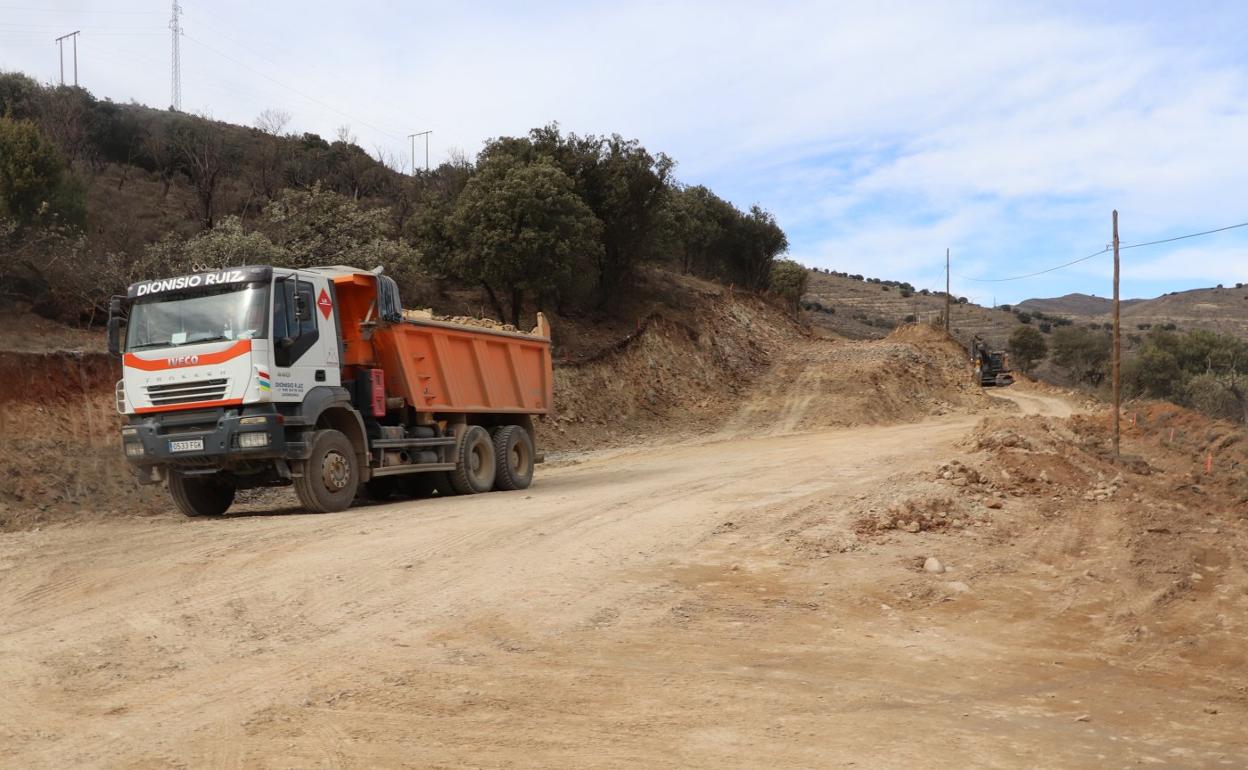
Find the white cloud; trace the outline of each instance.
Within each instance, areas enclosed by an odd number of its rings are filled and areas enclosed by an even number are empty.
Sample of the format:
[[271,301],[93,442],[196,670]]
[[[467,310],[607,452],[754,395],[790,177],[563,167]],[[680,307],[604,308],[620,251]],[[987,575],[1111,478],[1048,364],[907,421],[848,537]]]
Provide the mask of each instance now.
[[[406,3],[343,4],[310,2],[286,5],[185,0],[187,33],[253,68],[245,70],[190,41],[184,45],[186,107],[208,109],[219,118],[249,123],[264,107],[279,106],[294,114],[294,128],[327,134],[349,122],[363,145],[408,154],[407,132],[431,129],[435,164],[451,146],[475,152],[486,137],[518,133],[554,119],[576,133],[620,132],[677,158],[682,179],[711,185],[741,205],[760,202],[788,229],[796,258],[843,269],[929,283],[945,246],[952,246],[966,276],[1025,272],[1081,255],[1107,241],[1109,209],[1121,209],[1125,242],[1248,219],[1241,194],[1248,158],[1248,78],[1235,30],[1245,26],[1241,7],[1179,8],[1150,18],[1128,6],[1111,13],[963,2],[927,3],[584,3],[417,6]],[[166,103],[168,34],[129,39],[83,30],[84,83],[102,95]],[[1147,275],[1160,282],[1183,275],[1226,273],[1229,256],[1196,245],[1150,256]],[[0,64],[51,76],[55,61],[49,49],[10,48],[0,41]],[[1086,266],[1050,278],[1040,287],[1071,288],[1098,273]],[[107,14],[149,5],[94,2],[96,24],[121,24]],[[347,119],[252,72],[257,70],[354,116]],[[125,20],[163,31],[162,15]],[[63,12],[34,19],[78,20]]]

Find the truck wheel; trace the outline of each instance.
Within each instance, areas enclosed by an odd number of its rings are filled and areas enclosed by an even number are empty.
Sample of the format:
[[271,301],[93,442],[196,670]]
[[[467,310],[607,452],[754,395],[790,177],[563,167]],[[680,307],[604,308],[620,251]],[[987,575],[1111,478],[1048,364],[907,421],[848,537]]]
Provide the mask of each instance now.
[[305,463],[303,475],[294,479],[294,487],[301,504],[311,512],[325,513],[342,511],[349,507],[356,495],[359,484],[358,462],[353,446],[344,434],[336,430],[321,430],[315,432],[310,442],[311,452]]
[[534,473],[535,454],[532,440],[527,430],[517,425],[508,425],[500,428],[494,433],[493,441],[496,458],[496,476],[495,487],[500,490],[519,490],[528,488],[532,481]]
[[168,485],[171,496],[179,510],[184,514],[191,517],[206,516],[218,516],[224,514],[235,499],[235,490],[233,486],[211,477],[187,477],[175,471],[169,474]]
[[459,446],[455,469],[450,474],[452,485],[455,491],[461,494],[470,494],[490,491],[494,485],[496,468],[494,447],[488,432],[482,426],[469,426],[465,432]]

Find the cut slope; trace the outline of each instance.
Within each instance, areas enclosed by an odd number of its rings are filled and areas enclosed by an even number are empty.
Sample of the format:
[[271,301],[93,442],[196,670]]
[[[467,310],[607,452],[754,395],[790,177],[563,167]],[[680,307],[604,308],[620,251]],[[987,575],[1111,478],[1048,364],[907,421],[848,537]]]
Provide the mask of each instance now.
[[752,296],[721,290],[688,294],[685,317],[678,320],[656,312],[631,335],[590,361],[556,367],[556,416],[541,430],[544,445],[556,450],[620,444],[660,436],[711,434],[734,436],[782,433],[828,427],[910,420],[985,403],[981,391],[972,385],[966,354],[956,342],[928,326],[907,324],[883,340],[856,342],[813,335],[782,311]]

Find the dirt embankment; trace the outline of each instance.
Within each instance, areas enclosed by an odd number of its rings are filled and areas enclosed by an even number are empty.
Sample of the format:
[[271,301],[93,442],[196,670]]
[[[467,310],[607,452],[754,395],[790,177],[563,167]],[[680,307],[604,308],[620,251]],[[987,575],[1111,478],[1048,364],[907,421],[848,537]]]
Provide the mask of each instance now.
[[[1169,404],[1149,404],[1124,431],[1122,460],[1112,455],[1108,415],[1102,411],[1063,418],[1038,415],[986,418],[961,444],[963,455],[916,473],[901,485],[904,493],[865,496],[858,501],[854,527],[861,537],[878,544],[904,542],[922,531],[956,537],[969,534],[981,543],[981,555],[971,560],[966,546],[950,541],[928,552],[964,554],[959,561],[973,563],[973,570],[960,570],[954,584],[919,581],[899,588],[893,599],[901,605],[925,606],[991,577],[1039,570],[1054,601],[1043,603],[1052,623],[1050,634],[1076,637],[1099,654],[1126,660],[1143,670],[1187,671],[1186,685],[1218,692],[1207,713],[1216,715],[1219,703],[1248,703],[1248,689],[1230,690],[1216,683],[1221,666],[1243,664],[1242,640],[1248,629],[1243,610],[1248,607],[1248,495],[1243,476],[1245,455],[1241,431]],[[1009,611],[1021,614],[1027,601]],[[1216,454],[1211,467],[1207,465],[1210,450]]]
[[724,290],[691,297],[691,311],[678,318],[658,313],[647,318],[635,333],[587,361],[556,367],[556,414],[541,430],[544,445],[557,450],[619,445],[660,437],[765,435],[831,427],[890,423],[989,405],[979,388],[973,386],[964,351],[940,331],[921,325],[903,326],[883,340],[859,342],[815,336],[782,311],[754,297]]
[[151,489],[137,487],[119,451],[118,425],[113,390],[120,373],[115,361],[103,353],[63,352],[44,353],[0,351],[0,434],[5,438],[0,444],[0,530],[23,528],[82,515],[163,510],[164,500]]

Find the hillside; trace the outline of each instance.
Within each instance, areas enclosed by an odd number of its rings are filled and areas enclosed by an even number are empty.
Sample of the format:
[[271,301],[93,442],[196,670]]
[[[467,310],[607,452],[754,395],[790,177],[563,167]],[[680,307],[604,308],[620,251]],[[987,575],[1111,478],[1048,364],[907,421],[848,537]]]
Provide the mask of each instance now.
[[[812,324],[849,339],[881,339],[898,325],[912,321],[934,323],[941,319],[945,306],[943,292],[912,291],[895,281],[874,282],[811,269],[803,305]],[[1128,351],[1138,345],[1142,331],[1164,326],[1182,331],[1206,330],[1248,338],[1248,288],[1222,287],[1175,292],[1152,299],[1129,299],[1122,301],[1122,317]],[[1023,311],[1032,316],[1034,325],[1047,335],[1057,323],[1043,324],[1044,317],[1068,320],[1079,326],[1104,325],[1112,322],[1112,300],[1076,292],[1060,297],[1028,299],[1014,306],[1003,306],[993,309],[954,299],[951,324],[954,338],[965,345],[977,334],[995,348],[1004,348],[1010,334],[1021,325],[1016,312]]]
[[0,256],[0,293],[45,317],[85,324],[99,323],[111,296],[136,279],[253,262],[293,267],[334,264],[385,267],[411,301],[446,312],[447,296],[469,287],[478,311],[519,326],[531,322],[538,309],[597,321],[629,319],[631,301],[646,265],[678,266],[682,272],[757,292],[768,290],[772,269],[788,240],[773,216],[757,205],[743,211],[705,187],[684,185],[674,176],[675,160],[620,135],[577,135],[552,122],[519,135],[489,139],[472,160],[464,156],[410,175],[398,173],[395,158],[361,148],[346,125],[331,139],[286,131],[292,116],[266,109],[251,128],[175,111],[99,99],[83,88],[44,86],[19,73],[0,72]]
[[[1126,329],[1138,329],[1172,323],[1182,330],[1200,329],[1248,337],[1248,288],[1216,287],[1171,293],[1150,299],[1132,299],[1123,301],[1122,316]],[[1021,309],[1063,314],[1077,321],[1105,322],[1111,319],[1111,300],[1078,294],[1054,299],[1030,299],[1018,304]]]
[[[887,336],[893,328],[909,322],[934,323],[940,319],[946,307],[943,294],[908,291],[900,286],[887,283],[875,283],[812,270],[803,300],[811,323],[850,339],[878,339]],[[1003,347],[1009,335],[1020,324],[1011,312],[991,309],[969,302],[962,303],[955,297],[952,305],[951,328],[954,338],[966,345],[976,334],[995,347]]]
[[[1071,316],[1097,316],[1110,313],[1112,306],[1112,299],[1081,293],[1072,293],[1055,298],[1042,298],[1025,300],[1017,305],[1018,309]],[[1123,305],[1140,300],[1125,300]]]

